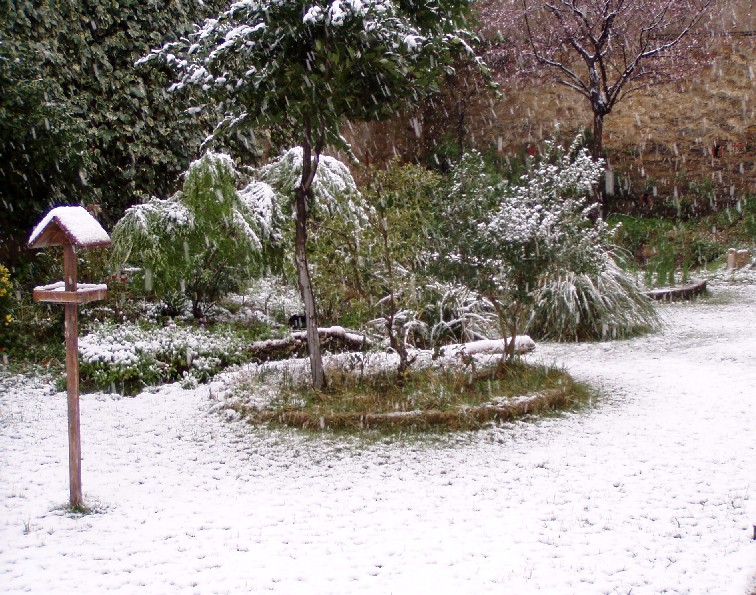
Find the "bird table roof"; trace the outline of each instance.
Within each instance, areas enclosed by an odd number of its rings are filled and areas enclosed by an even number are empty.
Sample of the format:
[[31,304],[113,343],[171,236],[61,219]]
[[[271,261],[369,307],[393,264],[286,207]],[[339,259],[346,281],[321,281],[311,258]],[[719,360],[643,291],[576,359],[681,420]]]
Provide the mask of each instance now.
[[29,239],[28,244],[30,248],[40,248],[49,246],[70,244],[79,247],[93,247],[109,245],[111,241],[109,235],[86,209],[80,206],[60,206],[52,209],[34,229]]

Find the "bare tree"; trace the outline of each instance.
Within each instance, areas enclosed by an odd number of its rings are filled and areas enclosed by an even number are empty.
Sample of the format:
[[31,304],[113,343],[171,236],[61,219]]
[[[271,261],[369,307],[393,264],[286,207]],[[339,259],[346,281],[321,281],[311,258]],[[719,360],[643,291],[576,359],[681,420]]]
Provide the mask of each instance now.
[[481,7],[481,14],[486,15],[484,33],[489,41],[489,66],[512,69],[531,74],[545,66],[550,77],[580,94],[589,101],[593,114],[593,135],[591,153],[594,159],[602,157],[604,119],[622,99],[644,87],[689,74],[694,50],[700,42],[701,21],[714,0],[510,0],[503,2],[490,0]]

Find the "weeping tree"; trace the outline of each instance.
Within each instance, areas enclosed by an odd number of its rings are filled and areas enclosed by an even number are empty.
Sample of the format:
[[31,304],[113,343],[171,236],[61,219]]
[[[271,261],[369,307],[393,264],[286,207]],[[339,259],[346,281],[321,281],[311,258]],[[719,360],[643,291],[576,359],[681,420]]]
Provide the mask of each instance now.
[[326,384],[317,329],[318,316],[307,258],[308,209],[313,200],[313,185],[322,153],[328,147],[349,151],[339,132],[345,121],[365,121],[386,118],[408,104],[417,103],[426,93],[436,89],[436,80],[445,68],[450,70],[453,57],[461,52],[472,56],[465,24],[469,0],[239,0],[215,19],[208,19],[195,34],[154,51],[144,61],[160,60],[177,68],[174,90],[193,86],[220,103],[224,111],[212,136],[243,128],[264,129],[291,140],[301,147],[303,161],[294,201],[295,235],[294,258],[297,277],[307,319],[307,340],[314,388],[323,388]]
[[183,311],[183,303],[188,297],[195,318],[202,319],[209,308],[229,292],[239,290],[250,278],[263,271],[276,257],[282,218],[276,194],[268,184],[254,180],[246,184],[229,157],[223,154],[208,153],[189,167],[182,190],[167,199],[152,198],[128,209],[112,231],[113,257],[116,266],[122,266],[128,262],[143,268],[145,289],[156,293],[175,313]]

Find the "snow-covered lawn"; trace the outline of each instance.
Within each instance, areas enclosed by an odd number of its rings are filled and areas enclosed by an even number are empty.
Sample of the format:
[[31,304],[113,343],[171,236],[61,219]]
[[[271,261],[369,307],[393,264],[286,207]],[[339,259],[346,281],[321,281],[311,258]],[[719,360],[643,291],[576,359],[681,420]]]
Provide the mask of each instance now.
[[188,392],[175,385],[129,399],[100,394],[81,396],[84,498],[99,512],[78,518],[63,511],[68,498],[65,395],[33,381],[5,377],[0,383],[0,591],[48,593],[353,593],[642,594],[672,593],[745,595],[756,571],[756,387],[756,285],[715,286],[713,301],[661,307],[667,326],[662,334],[625,342],[578,345],[540,345],[530,358],[564,362],[575,375],[602,386],[605,396],[592,410],[442,439],[361,441],[357,438],[310,438],[297,433],[248,428],[211,411],[207,385]]

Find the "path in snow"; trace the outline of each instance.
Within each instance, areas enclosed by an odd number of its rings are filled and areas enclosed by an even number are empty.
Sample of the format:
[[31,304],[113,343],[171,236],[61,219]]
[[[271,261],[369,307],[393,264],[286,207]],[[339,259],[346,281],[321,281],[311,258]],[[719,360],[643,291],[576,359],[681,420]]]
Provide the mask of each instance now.
[[714,288],[719,297],[707,303],[663,306],[667,327],[662,334],[626,342],[580,345],[542,345],[532,357],[565,362],[576,376],[601,384],[606,395],[593,410],[441,440],[361,442],[357,439],[308,438],[294,432],[267,431],[224,422],[218,414],[208,414],[207,387],[187,392],[173,385],[135,398],[119,399],[100,394],[81,397],[84,496],[100,513],[77,518],[62,512],[68,497],[65,395],[20,379],[0,379],[0,592],[54,593],[148,592],[153,593],[353,593],[642,594],[674,593],[744,595],[756,570],[756,541],[751,540],[756,509],[756,286]]

